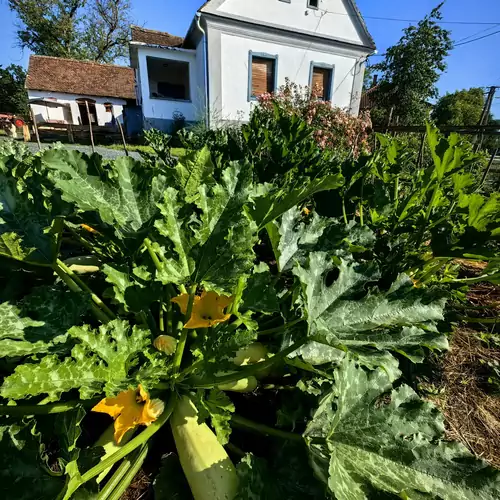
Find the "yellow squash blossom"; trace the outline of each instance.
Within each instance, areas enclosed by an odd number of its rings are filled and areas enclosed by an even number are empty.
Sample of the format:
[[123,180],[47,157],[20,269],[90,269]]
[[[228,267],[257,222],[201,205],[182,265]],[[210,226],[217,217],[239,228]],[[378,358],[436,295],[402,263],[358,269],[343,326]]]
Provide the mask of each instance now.
[[148,426],[158,418],[162,413],[164,409],[164,403],[159,400],[151,400],[147,393],[140,384],[137,390],[132,389],[121,393],[117,396],[113,398],[106,398],[99,402],[92,410],[95,412],[106,413],[115,419],[114,430],[114,438],[117,444],[119,444],[126,432],[140,425],[144,425]]
[[80,224],[80,227],[85,230],[93,234],[96,234],[101,235],[101,233],[92,227],[86,224]]
[[[230,305],[232,301],[231,297],[218,295],[216,292],[211,291],[209,292],[203,292],[201,296],[195,296],[193,306],[192,314],[188,321],[183,327],[187,329],[208,328],[220,323],[228,321],[231,315],[224,313],[224,309]],[[187,313],[189,298],[189,294],[183,294],[172,299],[172,302],[178,304],[183,314]]]

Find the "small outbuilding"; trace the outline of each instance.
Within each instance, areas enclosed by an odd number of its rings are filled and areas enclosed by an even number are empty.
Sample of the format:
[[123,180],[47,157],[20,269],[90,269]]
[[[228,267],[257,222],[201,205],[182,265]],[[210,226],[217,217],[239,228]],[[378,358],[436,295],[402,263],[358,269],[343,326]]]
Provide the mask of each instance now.
[[117,119],[124,123],[124,110],[128,106],[133,108],[136,104],[135,77],[134,70],[128,67],[54,57],[31,55],[26,83],[30,105],[37,124],[55,124],[88,125],[89,121],[95,126],[105,126],[114,127]]

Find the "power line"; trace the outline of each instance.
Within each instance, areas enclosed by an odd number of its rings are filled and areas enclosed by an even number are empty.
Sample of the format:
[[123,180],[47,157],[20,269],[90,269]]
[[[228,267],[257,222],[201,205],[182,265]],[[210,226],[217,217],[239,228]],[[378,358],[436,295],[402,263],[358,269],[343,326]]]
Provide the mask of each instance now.
[[454,48],[472,43],[492,36],[500,33],[500,30],[496,31],[487,35],[467,41],[460,43],[456,43],[453,48]]
[[499,26],[500,26],[500,24],[497,24],[482,30],[473,34],[463,38],[456,41],[455,44],[463,42],[475,37],[481,34],[491,30]]
[[[361,16],[365,19],[378,20],[384,21],[412,23],[417,23],[421,21],[421,19],[407,19],[395,18],[372,16],[365,16]],[[481,22],[459,21],[435,21],[439,24],[444,24],[467,25],[490,25],[488,26],[500,25],[500,22]],[[343,13],[335,12],[324,9],[318,9],[328,14],[348,16],[348,17],[357,18],[358,16],[347,13]]]

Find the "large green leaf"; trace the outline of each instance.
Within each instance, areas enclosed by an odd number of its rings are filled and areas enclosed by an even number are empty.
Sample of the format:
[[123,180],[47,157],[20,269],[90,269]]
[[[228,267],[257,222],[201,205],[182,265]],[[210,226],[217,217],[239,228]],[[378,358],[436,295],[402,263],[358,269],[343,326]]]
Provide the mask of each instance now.
[[174,167],[176,184],[175,188],[182,192],[186,201],[191,202],[195,201],[199,196],[199,187],[204,184],[210,185],[214,181],[212,175],[214,170],[214,166],[211,157],[210,149],[206,146],[198,151],[193,151],[182,157]]
[[33,264],[50,265],[56,257],[57,237],[58,229],[46,208],[40,196],[33,196],[26,192],[22,192],[18,181],[14,178],[0,173],[0,255],[12,259]]
[[0,304],[0,357],[14,357],[64,350],[63,345],[67,338],[67,330],[72,326],[79,323],[84,314],[88,311],[88,302],[84,294],[76,294],[68,290],[63,286],[57,285],[37,288],[17,305],[6,303]]
[[35,420],[31,419],[22,422],[0,426],[0,493],[3,499],[30,500],[54,500],[64,487],[64,481],[48,470],[41,457],[42,446],[40,433],[37,429]]
[[249,165],[233,163],[222,173],[221,182],[212,186],[200,185],[195,203],[199,213],[197,218],[193,213],[193,206],[180,201],[178,192],[172,188],[166,190],[163,202],[159,204],[163,217],[156,222],[156,227],[161,235],[168,240],[164,246],[155,246],[161,257],[161,270],[156,277],[165,284],[172,283],[181,284],[188,281],[199,283],[224,291],[230,292],[240,277],[252,267],[254,258],[253,246],[257,238],[257,226],[246,214],[244,208],[252,196],[251,170]]
[[261,230],[270,222],[276,219],[289,210],[299,204],[308,199],[317,193],[334,189],[337,189],[343,185],[344,179],[341,174],[336,174],[314,179],[308,179],[302,182],[302,184],[294,187],[288,186],[286,188],[274,189],[266,185],[268,189],[263,189],[261,195],[255,199],[254,207],[251,211],[252,216]]
[[140,163],[129,157],[120,157],[110,165],[109,170],[99,175],[92,175],[89,171],[91,161],[87,156],[75,151],[60,149],[47,150],[43,155],[43,163],[51,172],[51,177],[57,188],[61,190],[64,200],[75,204],[82,211],[98,212],[103,222],[114,226],[119,233],[124,235],[137,232],[153,218],[158,211],[156,204],[162,197],[167,179],[163,176],[155,176],[148,170],[144,169]]
[[[423,345],[430,348],[443,349],[447,347],[446,338],[436,330],[434,322],[443,319],[444,299],[436,295],[431,291],[414,288],[411,280],[403,275],[386,293],[376,290],[365,292],[365,286],[379,278],[378,269],[372,263],[360,264],[340,259],[337,266],[328,254],[321,252],[310,253],[307,269],[297,264],[294,272],[302,284],[310,334],[314,340],[336,347],[351,347],[355,348],[372,346],[382,351],[391,350],[403,353],[416,360],[422,357],[418,346]],[[327,282],[331,272],[337,272],[339,277],[328,287]]]
[[424,495],[445,500],[491,500],[498,497],[500,485],[500,473],[487,466],[484,462],[477,460],[460,444],[444,441],[444,423],[442,417],[433,405],[421,401],[412,389],[404,385],[392,390],[393,379],[382,369],[367,373],[348,358],[335,371],[335,384],[331,392],[321,402],[304,434],[310,448],[311,462],[318,477],[325,481],[338,500],[362,500],[370,498],[374,490],[381,490],[409,499],[419,499]]
[[68,335],[79,343],[72,349],[71,355],[62,360],[56,355],[45,356],[38,364],[28,363],[17,366],[13,374],[6,377],[0,391],[2,397],[9,399],[22,399],[43,394],[47,395],[45,402],[58,400],[62,393],[75,389],[79,390],[81,399],[90,399],[96,394],[103,392],[113,395],[130,385],[135,385],[136,381],[131,371],[137,363],[138,357],[151,347],[150,332],[137,326],[131,327],[126,321],[114,320],[106,325],[100,326],[98,330],[92,330],[89,326],[73,327],[68,331]]
[[102,271],[106,276],[106,281],[112,285],[112,289],[106,290],[104,296],[110,298],[116,303],[121,304],[126,312],[133,312],[138,313],[148,308],[152,303],[156,301],[161,294],[161,284],[153,282],[150,278],[150,274],[142,268],[134,268],[131,273],[128,266],[122,265],[123,266],[106,264],[102,266]]

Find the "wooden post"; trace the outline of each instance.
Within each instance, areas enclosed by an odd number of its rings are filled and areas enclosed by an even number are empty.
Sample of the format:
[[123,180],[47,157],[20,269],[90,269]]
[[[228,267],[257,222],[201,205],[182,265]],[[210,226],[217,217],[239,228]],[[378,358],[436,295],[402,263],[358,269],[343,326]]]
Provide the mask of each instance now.
[[[128,151],[125,137],[124,133],[123,128],[120,122],[115,116],[113,106],[111,109],[112,116],[118,125],[119,130],[121,135],[123,147],[125,152],[126,156],[129,156],[129,152]],[[122,113],[123,115],[123,110]]]
[[89,108],[88,101],[85,101],[87,113],[89,124],[89,129],[91,141],[92,152],[95,153],[94,137],[93,136],[92,122],[90,113]]
[[425,132],[421,137],[421,141],[419,151],[417,163],[417,168],[419,168],[422,166],[423,160],[425,144],[426,134]]
[[68,123],[67,133],[68,135],[68,142],[72,144],[74,143],[74,138],[72,124],[70,123]]
[[393,115],[395,107],[393,105],[390,110],[388,121],[386,132],[387,134],[388,132],[388,130],[391,125]]
[[485,183],[490,172],[497,154],[498,154],[499,150],[499,148],[498,148],[493,151],[493,152],[487,167],[484,173],[480,183],[478,187],[475,192],[479,191]]
[[29,128],[29,126],[25,123],[22,128],[23,128],[23,138],[24,142],[30,142],[31,140],[31,134]]
[[30,112],[33,122],[34,129],[38,145],[39,150],[41,151],[42,149],[38,130],[35,116],[33,112],[33,110],[30,105]]

